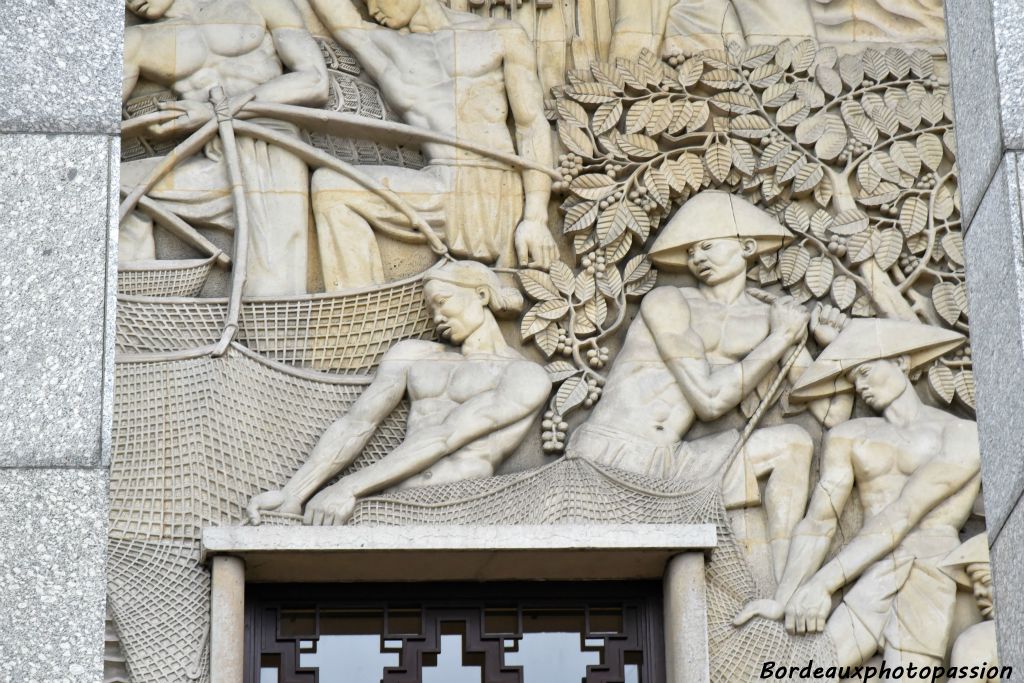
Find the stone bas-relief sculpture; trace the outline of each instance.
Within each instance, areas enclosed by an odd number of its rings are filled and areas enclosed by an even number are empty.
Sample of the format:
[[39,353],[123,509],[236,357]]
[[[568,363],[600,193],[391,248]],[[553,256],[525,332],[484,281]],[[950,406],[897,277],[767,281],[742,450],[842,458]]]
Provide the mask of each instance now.
[[[551,34],[524,26],[525,10],[496,3],[444,5],[432,0],[172,1],[136,5],[126,51],[126,98],[168,87],[176,99],[124,123],[125,137],[165,133],[166,155],[124,163],[115,453],[111,477],[110,572],[112,612],[133,681],[204,680],[208,666],[209,574],[197,559],[202,527],[247,524],[365,524],[712,523],[720,536],[707,573],[712,681],[754,681],[766,659],[789,664],[885,661],[953,665],[991,657],[990,625],[964,623],[964,603],[975,586],[985,612],[986,565],[963,539],[982,530],[971,509],[979,487],[962,245],[948,87],[927,51],[820,45],[820,7],[801,2],[619,3],[619,23],[604,44],[556,46],[575,65],[552,82]],[[400,121],[323,109],[326,55],[334,66],[350,57],[366,88],[377,88]],[[315,137],[420,146],[428,163],[422,170],[336,156],[331,145],[310,146]],[[611,8],[580,0],[573,16],[598,26]],[[230,288],[204,281],[213,263],[231,270]],[[720,17],[728,34],[698,28],[703,17]],[[171,50],[162,39],[172,32],[189,40]],[[176,253],[165,249],[170,233],[188,245]],[[528,16],[565,10],[540,2]]]
[[424,294],[441,338],[461,349],[456,353],[442,344],[415,340],[399,342],[383,357],[373,382],[345,415],[326,430],[306,463],[281,490],[256,496],[247,507],[251,520],[257,524],[262,508],[296,515],[314,492],[355,459],[377,427],[407,393],[411,403],[405,441],[386,457],[317,493],[305,507],[305,522],[315,524],[342,524],[349,518],[358,498],[392,485],[419,486],[491,476],[499,464],[520,444],[550,393],[550,379],[540,366],[528,361],[506,343],[492,315],[519,311],[523,299],[517,290],[502,287],[496,275],[476,262],[453,262],[435,268],[425,276]]
[[983,621],[968,627],[956,639],[950,657],[950,665],[959,671],[964,667],[970,674],[972,667],[980,667],[973,679],[986,683],[1000,681],[999,675],[992,675],[994,670],[999,670],[999,659],[997,651],[997,638],[994,619],[995,612],[988,545],[986,534],[979,534],[966,541],[944,558],[940,567],[959,584],[972,590]]

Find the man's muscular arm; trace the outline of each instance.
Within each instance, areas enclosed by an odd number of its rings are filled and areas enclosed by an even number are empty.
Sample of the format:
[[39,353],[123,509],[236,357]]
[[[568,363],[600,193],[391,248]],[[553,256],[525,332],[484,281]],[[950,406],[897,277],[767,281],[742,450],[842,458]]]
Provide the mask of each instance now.
[[328,79],[326,67],[320,51],[305,25],[299,11],[290,0],[250,0],[263,16],[274,43],[279,58],[286,69],[285,73],[255,88],[251,93],[259,101],[310,106],[320,106],[327,102],[328,94]]
[[364,21],[352,0],[310,0],[310,4],[332,36],[339,44],[352,52],[369,75],[379,84],[384,85],[384,81],[393,80],[394,61],[381,49],[377,42],[379,37],[396,33],[375,23]]
[[298,514],[302,504],[321,486],[354,460],[361,452],[379,424],[396,408],[405,393],[409,367],[420,354],[408,352],[413,346],[400,343],[385,355],[372,382],[344,416],[330,425],[321,436],[308,459],[280,491],[269,491],[256,496],[249,502],[248,513],[253,523],[259,523],[259,511],[280,509]]
[[[543,94],[538,75],[534,50],[524,30],[517,25],[501,31],[505,49],[504,62],[504,74],[507,94],[515,127],[517,152],[520,156],[547,167],[555,165],[550,128],[543,114]],[[525,202],[522,221],[517,229],[516,247],[519,264],[547,268],[558,256],[557,247],[547,226],[552,181],[548,175],[535,170],[524,170],[523,175]]]
[[509,365],[497,387],[473,397],[453,410],[440,424],[423,429],[410,436],[392,452],[379,461],[346,477],[312,499],[306,508],[306,522],[313,524],[342,524],[350,515],[357,498],[387,488],[421,472],[441,459],[480,438],[527,418],[542,407],[550,392],[551,384],[546,372],[534,363],[522,362]]
[[852,492],[855,480],[852,462],[852,449],[854,441],[849,435],[832,432],[827,435],[822,456],[821,475],[812,496],[807,513],[794,529],[786,566],[774,596],[773,600],[758,600],[747,605],[735,618],[734,623],[739,626],[755,616],[760,616],[777,619],[782,617],[784,607],[803,582],[816,572],[826,557],[832,539],[838,527],[839,518]]
[[704,421],[716,419],[737,406],[759,383],[804,330],[808,314],[801,308],[789,306],[787,300],[780,300],[772,305],[773,331],[741,361],[714,367],[707,360],[702,341],[689,325],[689,305],[684,295],[674,287],[663,287],[654,290],[645,297],[641,305],[641,315],[653,337],[661,357],[677,381],[684,395],[699,418]]

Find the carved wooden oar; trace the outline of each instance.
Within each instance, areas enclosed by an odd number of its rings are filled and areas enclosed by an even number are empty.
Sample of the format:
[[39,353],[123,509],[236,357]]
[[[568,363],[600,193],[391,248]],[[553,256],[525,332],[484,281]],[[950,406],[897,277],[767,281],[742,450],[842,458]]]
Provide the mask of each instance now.
[[223,146],[229,181],[234,202],[234,209],[236,220],[231,288],[224,330],[212,353],[213,357],[220,357],[225,353],[238,329],[243,288],[246,278],[249,237],[249,227],[248,208],[240,160],[235,138],[235,134],[232,117],[227,98],[222,87],[218,86],[211,90],[211,98],[216,112],[216,121]]
[[[189,224],[172,212],[164,208],[158,203],[144,196],[139,198],[137,209],[150,216],[154,220],[184,242],[193,246],[209,256],[214,257],[214,261],[220,268],[228,268],[231,264],[231,258],[221,249],[201,234]],[[128,194],[122,190],[122,196]]]

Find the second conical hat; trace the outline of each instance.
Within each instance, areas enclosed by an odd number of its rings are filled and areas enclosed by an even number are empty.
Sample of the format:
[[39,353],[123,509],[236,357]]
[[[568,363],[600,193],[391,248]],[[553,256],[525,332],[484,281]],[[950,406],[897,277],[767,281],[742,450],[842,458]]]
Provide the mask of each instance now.
[[667,224],[651,248],[649,254],[652,261],[661,268],[678,269],[687,267],[689,247],[702,240],[726,238],[754,239],[757,244],[757,253],[778,249],[793,239],[792,233],[769,214],[742,198],[723,191],[712,190],[699,193],[686,202]]
[[951,330],[915,322],[874,318],[850,320],[834,341],[825,348],[814,362],[799,378],[789,396],[794,400],[813,400],[853,389],[845,375],[850,369],[869,361],[909,355],[911,369],[918,367],[958,347],[965,339],[963,335]]
[[971,582],[964,569],[969,565],[990,563],[990,559],[987,534],[983,532],[964,542],[945,556],[939,563],[939,569],[965,587],[971,587]]

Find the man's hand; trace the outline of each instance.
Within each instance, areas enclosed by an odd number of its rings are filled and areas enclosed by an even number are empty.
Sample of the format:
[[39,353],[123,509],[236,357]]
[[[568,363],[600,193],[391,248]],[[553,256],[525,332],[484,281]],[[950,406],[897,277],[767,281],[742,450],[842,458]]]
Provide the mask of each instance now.
[[558,258],[558,249],[546,224],[541,222],[526,219],[520,222],[515,231],[514,241],[517,258],[519,266],[546,269]]
[[806,332],[807,326],[811,316],[804,307],[788,295],[777,299],[770,306],[770,324],[771,332],[784,335],[790,340],[794,342],[801,338]]
[[849,317],[833,306],[818,304],[814,309],[811,317],[810,328],[818,345],[824,347],[833,342],[845,326]]
[[353,513],[357,500],[356,496],[348,489],[339,484],[334,484],[313,497],[306,506],[304,518],[304,524],[318,526],[342,525],[346,523]]
[[792,634],[810,634],[823,632],[832,606],[831,594],[826,587],[812,579],[795,592],[785,609],[785,625],[788,632]]
[[776,621],[780,620],[784,613],[784,606],[775,600],[771,599],[753,600],[745,606],[733,619],[733,626],[740,627],[755,617],[760,617]]
[[147,129],[150,134],[156,137],[163,137],[192,132],[214,117],[214,110],[211,103],[188,100],[161,102],[157,105],[160,110],[174,116],[170,121],[151,125]]
[[271,511],[296,515],[301,514],[302,508],[301,501],[282,490],[275,490],[262,493],[253,497],[246,508],[249,521],[252,525],[259,525],[261,521],[260,511]]

